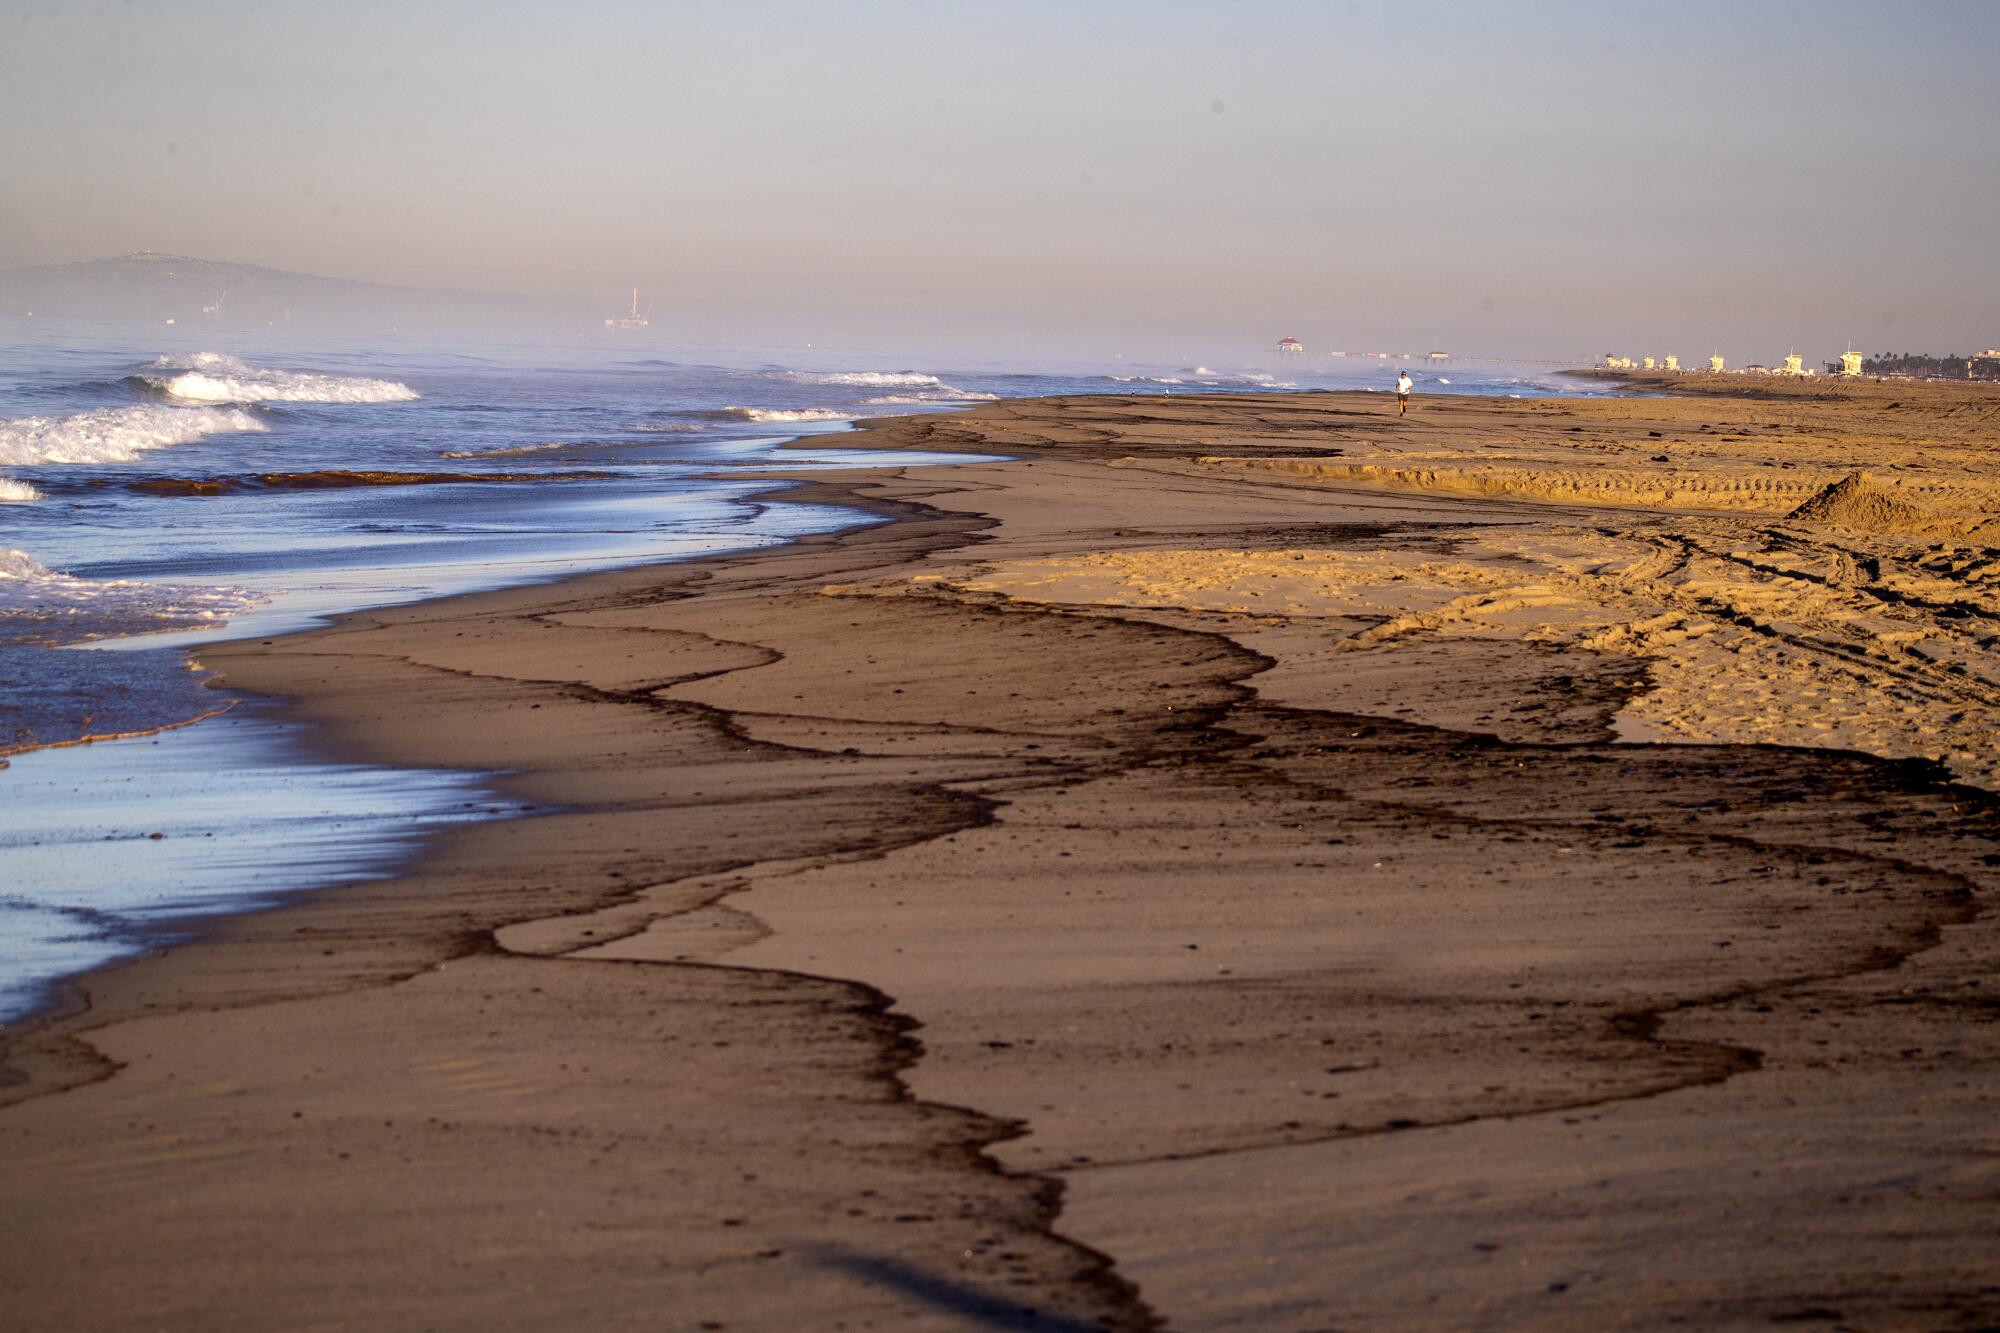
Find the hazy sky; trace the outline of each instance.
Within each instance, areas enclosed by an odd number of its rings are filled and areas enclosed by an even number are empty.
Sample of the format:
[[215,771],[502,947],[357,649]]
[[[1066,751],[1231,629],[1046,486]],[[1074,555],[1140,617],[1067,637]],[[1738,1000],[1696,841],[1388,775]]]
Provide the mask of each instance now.
[[647,289],[658,330],[693,339],[866,341],[895,348],[1180,355],[1301,337],[1316,347],[1648,353],[1833,356],[1841,347],[1959,349],[2000,339],[2000,3],[1367,4],[1304,0],[1012,3],[508,3],[176,3],[0,0],[0,266],[91,258],[145,248],[358,278],[509,291],[599,293],[610,314],[634,282]]

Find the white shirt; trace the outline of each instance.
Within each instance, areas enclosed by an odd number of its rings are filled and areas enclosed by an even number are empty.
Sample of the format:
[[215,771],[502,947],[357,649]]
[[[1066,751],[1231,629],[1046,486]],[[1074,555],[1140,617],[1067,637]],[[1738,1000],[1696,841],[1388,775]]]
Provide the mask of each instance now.
[[1403,374],[1399,376],[1397,383],[1397,392],[1400,394],[1408,394],[1413,389],[1413,382],[1407,374]]

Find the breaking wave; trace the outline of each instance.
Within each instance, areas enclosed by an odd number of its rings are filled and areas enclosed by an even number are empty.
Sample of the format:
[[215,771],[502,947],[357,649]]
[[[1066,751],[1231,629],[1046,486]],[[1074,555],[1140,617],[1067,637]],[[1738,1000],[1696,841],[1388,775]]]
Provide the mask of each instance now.
[[919,372],[815,372],[794,371],[786,373],[786,378],[803,383],[837,386],[878,387],[925,387],[938,386],[941,382],[936,376]]
[[141,384],[182,400],[223,403],[280,402],[377,403],[416,401],[421,395],[397,381],[255,367],[224,354],[204,352],[185,357],[161,357],[152,364],[157,373],[135,376]]
[[791,409],[771,409],[734,406],[722,409],[716,415],[721,418],[766,423],[850,420],[854,414],[850,412],[821,408]]
[[1199,377],[1198,382],[1210,388],[1225,385],[1241,385],[1270,388],[1295,388],[1295,383],[1281,380],[1269,373],[1256,371],[1243,371],[1237,372],[1219,371],[1203,366],[1196,366],[1183,374]]
[[41,498],[41,493],[31,485],[8,478],[0,477],[0,503],[15,503],[30,502]]
[[439,452],[439,457],[450,459],[498,458],[522,457],[545,452],[572,449],[580,446],[562,442],[550,442],[537,444],[474,450],[444,450]]
[[213,434],[267,431],[267,426],[253,413],[241,407],[207,408],[138,405],[98,409],[64,417],[28,417],[0,423],[0,464],[14,465],[127,462],[148,450],[197,441]]
[[866,399],[868,405],[903,405],[957,403],[998,400],[999,395],[981,391],[957,389],[947,385],[935,391],[882,396]]
[[53,571],[20,550],[0,550],[0,644],[59,644],[168,629],[193,628],[219,623],[263,599],[244,588],[162,584],[133,580],[92,580]]
[[1296,384],[1264,372],[1249,371],[1237,373],[1219,371],[1203,366],[1196,366],[1185,370],[1179,375],[1152,376],[1144,375],[1108,375],[1104,378],[1120,383],[1144,383],[1178,386],[1192,383],[1205,387],[1220,387],[1224,385],[1240,385],[1264,388],[1297,388]]

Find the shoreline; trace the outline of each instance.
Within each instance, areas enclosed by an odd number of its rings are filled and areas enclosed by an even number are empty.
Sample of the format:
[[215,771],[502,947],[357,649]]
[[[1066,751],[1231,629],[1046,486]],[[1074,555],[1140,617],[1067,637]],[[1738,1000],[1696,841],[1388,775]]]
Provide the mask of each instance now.
[[[734,549],[712,554],[653,557],[576,572],[504,581],[492,587],[439,591],[412,601],[312,613],[303,625],[295,614],[267,627],[260,607],[241,618],[249,623],[196,634],[186,629],[158,631],[129,640],[136,643],[156,640],[179,652],[188,669],[207,674],[198,659],[206,649],[253,639],[264,641],[330,627],[347,615],[362,615],[391,606],[424,606],[478,593],[548,585],[597,572],[625,570],[754,552],[766,547],[754,540]],[[33,757],[41,753],[161,737],[239,712],[239,705],[250,704],[266,719],[291,728],[301,760],[318,767],[348,762],[369,766],[364,758],[331,754],[310,742],[309,728],[282,721],[283,701],[247,695],[231,696],[218,688],[210,698],[218,701],[193,715],[157,725],[0,747],[0,770],[19,759],[33,765]],[[42,997],[28,1010],[10,1014],[0,1010],[0,1026],[29,1023],[53,1009],[68,1007],[76,1001],[63,998],[70,983],[103,969],[123,967],[198,934],[214,918],[239,912],[271,910],[269,906],[229,906],[216,910],[189,903],[186,912],[146,924],[147,943],[76,971],[26,982]],[[297,887],[276,891],[285,895],[323,892],[345,886],[353,877],[345,868],[359,853],[349,850],[333,855]],[[784,488],[810,484],[801,473],[799,481],[772,482],[770,489],[745,493],[740,502],[755,514],[770,507]],[[814,433],[770,442],[776,449],[818,454],[837,434]],[[848,526],[885,520],[886,515],[856,509],[854,518],[820,531],[837,532]],[[424,765],[397,765],[392,769],[417,777],[429,770]],[[723,470],[708,475],[723,483],[742,480]],[[86,641],[81,647],[99,651],[114,640]],[[246,891],[240,896],[255,903],[269,896]],[[807,498],[796,502],[806,509],[825,502]],[[778,545],[798,538],[785,535],[775,539]],[[464,774],[468,780],[480,780],[485,774]]]
[[[122,1063],[89,1058],[66,1033],[47,1043],[48,1030],[72,1023],[92,1027],[103,1021],[106,992],[120,992],[145,968],[171,967],[193,953],[227,947],[248,935],[270,936],[274,923],[320,912],[337,917],[353,907],[352,897],[384,887],[367,882],[301,891],[276,908],[204,917],[202,938],[74,978],[76,990],[92,992],[95,1000],[65,1013],[45,1011],[6,1030],[11,1040],[9,1079],[0,1081],[0,1109],[15,1103],[22,1081],[45,1083],[29,1095],[79,1089],[118,1074]],[[920,1156],[941,1158],[954,1175],[966,1172],[993,1182],[977,1192],[1002,1196],[980,1207],[989,1226],[994,1215],[1013,1216],[1011,1243],[1054,1249],[1054,1257],[1037,1256],[1042,1266],[1060,1266],[1063,1286],[1080,1288],[1093,1306],[1113,1312],[1107,1327],[1150,1327],[1124,1284],[1109,1274],[1107,1262],[1087,1247],[1055,1237],[1048,1229],[1058,1192],[1051,1181],[1001,1176],[980,1150],[1017,1132],[1011,1123],[948,1107],[921,1107],[916,1138]],[[827,1009],[859,1030],[846,1039],[863,1049],[853,1079],[882,1087],[889,1106],[915,1105],[897,1072],[915,1060],[918,1048],[907,1034],[915,1023],[890,1011],[891,1000],[864,983],[757,969],[784,990],[833,991],[832,1001],[810,994],[803,1008]],[[642,582],[665,571],[697,578],[738,564],[753,566],[779,553],[866,540],[884,530],[875,524],[807,535],[784,547],[754,549],[667,565],[596,571],[543,585],[450,596],[391,610],[418,617],[440,607],[551,592],[556,588],[588,594],[590,584]],[[771,500],[807,504],[838,503],[880,519],[925,520],[923,510],[804,474]],[[319,753],[357,760],[369,750],[331,737],[326,721],[281,693],[252,692],[290,712],[292,724],[313,732]],[[483,949],[449,937],[437,959],[424,964],[405,964],[362,984],[373,985],[413,980],[426,970],[477,957]],[[1029,1306],[1012,1307],[998,1290],[969,1297],[975,1309],[1028,1321],[1027,1327],[1069,1328],[1066,1320],[1045,1321]],[[519,819],[491,821],[429,839],[431,845],[407,867],[405,878],[421,878],[426,863],[446,853],[437,845],[463,836],[533,823]],[[347,622],[368,621],[379,612],[347,612],[328,627],[266,642],[338,633]],[[928,1281],[890,1269],[863,1274],[871,1282],[905,1283],[922,1292]],[[600,906],[625,895],[621,887],[586,894],[582,903]],[[949,1137],[927,1145],[922,1139],[937,1137],[927,1122],[946,1119]],[[120,995],[136,1011],[151,1011],[155,1001]],[[22,1039],[43,1045],[28,1061],[20,1061]],[[947,528],[970,531],[984,524],[946,521]],[[19,1272],[10,1272],[0,1288],[18,1289]],[[209,996],[206,1003],[232,1008],[235,1001]],[[838,1245],[824,1242],[820,1248],[837,1260]],[[760,1002],[798,1004],[789,994]],[[913,1224],[921,1219],[899,1216],[892,1221]],[[302,997],[310,998],[317,988],[308,983]]]
[[[0,1088],[0,1133],[21,1183],[72,1181],[84,1154],[107,1164],[91,1198],[37,1199],[49,1246],[91,1215],[126,1247],[92,1254],[144,1284],[168,1324],[214,1312],[142,1231],[148,1202],[117,1218],[91,1210],[132,1190],[118,1163],[232,1161],[194,1184],[206,1235],[263,1215],[257,1271],[231,1266],[230,1289],[268,1316],[286,1283],[333,1283],[389,1324],[506,1313],[475,1276],[425,1275],[405,1298],[383,1284],[418,1252],[469,1257],[500,1238],[546,1299],[609,1315],[605,1292],[754,1325],[817,1307],[898,1323],[982,1310],[1032,1328],[1258,1318],[1211,1304],[1254,1294],[1219,1277],[1282,1234],[1367,1236],[1397,1215],[1325,1196],[1258,1202],[1242,1176],[1273,1160],[1296,1182],[1328,1169],[1443,1181],[1475,1162],[1528,1162],[1558,1181],[1535,1120],[1590,1106],[1646,1125],[1658,1226],[1716,1227],[1684,1189],[1701,1147],[1662,1104],[1705,1098],[1697,1120],[1770,1127],[1814,1146],[1798,1169],[1842,1179],[1841,1114],[1780,1112],[1744,1081],[1818,1079],[1792,1052],[1820,995],[1933,958],[1931,989],[1991,955],[1976,849],[1991,842],[1991,800],[1890,761],[1765,745],[1611,745],[1610,719],[1643,695],[1620,654],[1490,635],[1424,640],[1409,660],[1325,647],[1395,622],[1367,599],[1406,546],[1448,574],[1467,543],[1594,511],[1322,480],[1264,465],[1365,431],[1408,453],[1437,422],[1465,432],[1542,429],[1573,400],[1464,400],[1397,427],[1368,395],[1017,400],[960,414],[888,419],[841,441],[1015,455],[1015,461],[814,477],[775,502],[841,502],[898,519],[754,551],[354,614],[320,630],[203,654],[350,753],[517,758],[505,795],[555,812],[447,833],[399,880],[306,893],[272,912],[216,918],[213,937],[82,982],[97,1007],[7,1034],[24,1082]],[[1811,1285],[1796,1256],[1765,1255],[1757,1272],[1674,1264],[1648,1274],[1650,1301],[1759,1320]],[[1891,1281],[1844,1232],[1806,1266],[1829,1282],[1845,1261],[1867,1289],[1841,1299],[1879,1314],[1914,1282],[1974,1310],[1963,1230]],[[304,1172],[297,1187],[362,1224],[322,1278],[270,1211],[257,1160]],[[1312,1287],[1331,1254],[1272,1253],[1258,1285],[1357,1324],[1394,1323],[1402,1278],[1367,1299]],[[1427,1267],[1460,1311],[1538,1318],[1469,1240]],[[1575,1266],[1527,1195],[1500,1181],[1504,1213],[1433,1220],[1441,1237],[1481,1227],[1519,1240],[1537,1273]],[[412,1174],[457,1223],[420,1243],[362,1181]],[[79,1290],[25,1279],[52,1251],[4,1274],[48,1314],[106,1313]],[[1835,1108],[1875,1107],[1935,1061],[1841,1082]],[[1591,418],[1647,447],[1642,400],[1611,400]],[[1551,1280],[1574,1292],[1566,1317],[1604,1317],[1635,1298]],[[1772,1223],[1774,1200],[1733,1178],[1718,1204]],[[592,1243],[561,1263],[580,1235],[648,1234],[665,1255]],[[1939,1086],[1933,1116],[1961,1126],[1987,1109]],[[517,1209],[538,1197],[582,1229],[547,1234]],[[1420,1145],[1432,1138],[1531,1136],[1472,1154]],[[590,1182],[614,1142],[632,1199]],[[1868,1069],[1882,1040],[1872,1010],[1849,1020]],[[1192,1218],[1233,1242],[1190,1260]],[[549,1050],[589,1052],[592,1078],[567,1077]],[[679,1112],[669,1135],[620,1089]],[[1827,865],[1859,896],[1823,906]],[[103,1111],[47,1118],[90,1088]],[[454,1143],[453,1116],[505,1164]],[[1471,890],[1482,868],[1511,886],[1499,900]],[[1719,978],[1711,935],[1735,945]],[[704,1024],[733,1043],[695,1050]],[[1722,887],[1744,877],[1770,906]],[[1234,457],[1205,462],[1220,430]]]

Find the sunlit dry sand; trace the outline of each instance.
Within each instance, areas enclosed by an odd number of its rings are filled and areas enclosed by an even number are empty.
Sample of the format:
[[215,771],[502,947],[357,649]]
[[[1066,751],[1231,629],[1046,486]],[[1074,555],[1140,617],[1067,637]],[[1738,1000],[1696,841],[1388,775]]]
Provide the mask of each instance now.
[[236,686],[287,696],[332,746],[376,760],[496,769],[536,817],[454,832],[406,877],[223,923],[210,938],[80,984],[88,1008],[11,1035],[0,1125],[0,1203],[23,1239],[0,1255],[0,1284],[29,1326],[182,1327],[272,1323],[306,1302],[367,1326],[1130,1329],[1979,1327],[1997,1322],[1995,890],[1994,395],[1949,387],[1759,398],[1420,401],[1407,420],[1376,395],[1029,400],[875,426],[867,443],[1016,455],[1016,461],[823,477],[799,497],[862,503],[897,521],[787,548],[353,616],[328,630],[205,654]]
[[[1480,530],[1428,551],[1392,540],[1333,549],[1091,551],[989,568],[965,586],[1034,601],[1170,608],[1255,615],[1360,619],[1338,647],[1374,656],[1360,671],[1394,670],[1383,658],[1443,639],[1485,638],[1631,658],[1648,683],[1617,719],[1627,738],[1831,746],[1944,761],[1959,778],[1992,787],[2000,775],[2000,397],[1973,389],[1866,386],[1830,403],[1804,392],[1776,399],[1523,403],[1502,434],[1489,423],[1455,430],[1463,411],[1450,402],[1429,409],[1444,433],[1355,440],[1354,460],[1202,456],[1197,467],[1294,478],[1318,486],[1535,501],[1565,511],[1537,522]],[[1894,418],[1908,398],[1921,433]],[[1614,510],[1575,522],[1577,508]]]
[[1885,755],[1941,758],[1961,778],[1991,787],[2000,779],[2000,670],[1992,639],[2000,630],[2000,563],[1987,553],[1927,546],[1886,554],[1880,542],[1833,539],[1805,524],[1767,528],[1747,543],[1739,531],[1683,520],[1636,531],[1604,526],[1502,529],[1453,541],[1447,559],[1406,550],[1175,550],[1085,554],[999,566],[965,586],[1051,603],[1156,607],[1283,617],[1361,620],[1341,637],[1340,650],[1383,658],[1438,639],[1486,638],[1631,658],[1648,684],[1617,717],[1627,738],[1838,746]]

